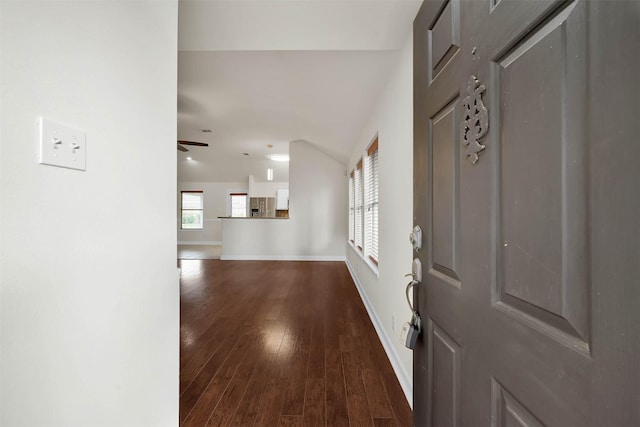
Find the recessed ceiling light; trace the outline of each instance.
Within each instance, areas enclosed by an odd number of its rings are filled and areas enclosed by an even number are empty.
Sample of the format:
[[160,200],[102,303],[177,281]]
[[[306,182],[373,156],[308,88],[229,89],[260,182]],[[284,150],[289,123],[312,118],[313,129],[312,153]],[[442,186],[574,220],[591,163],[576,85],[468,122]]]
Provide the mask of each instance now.
[[268,156],[271,160],[275,161],[284,162],[289,161],[289,155],[285,154],[274,154]]
[[210,129],[202,129],[201,131],[204,133],[210,133],[213,131]]
[[186,157],[186,160],[192,160],[192,157]]

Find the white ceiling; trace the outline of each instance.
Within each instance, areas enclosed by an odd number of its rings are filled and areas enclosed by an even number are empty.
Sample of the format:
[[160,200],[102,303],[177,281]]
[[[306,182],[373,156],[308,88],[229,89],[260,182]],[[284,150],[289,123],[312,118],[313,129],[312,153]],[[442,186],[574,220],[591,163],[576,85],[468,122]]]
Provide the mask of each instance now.
[[[266,180],[267,154],[287,152],[289,141],[304,140],[345,164],[361,129],[384,87],[422,0],[211,0],[181,0],[179,27],[178,138],[211,143],[209,148],[189,147],[190,153],[178,153],[178,180],[183,181],[245,181],[251,172],[258,181]],[[274,163],[276,181],[288,181],[288,171],[283,164]],[[202,133],[201,129],[212,129],[212,133]]]

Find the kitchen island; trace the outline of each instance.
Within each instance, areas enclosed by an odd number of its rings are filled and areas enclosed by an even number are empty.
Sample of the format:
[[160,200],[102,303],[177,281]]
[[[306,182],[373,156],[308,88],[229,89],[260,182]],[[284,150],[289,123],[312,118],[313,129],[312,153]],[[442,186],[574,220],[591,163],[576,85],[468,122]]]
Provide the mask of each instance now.
[[344,260],[344,257],[328,257],[314,255],[314,251],[320,253],[327,248],[332,236],[323,236],[319,238],[312,239],[313,232],[309,228],[309,222],[290,218],[264,217],[220,217],[222,224],[222,249],[221,260]]
[[280,259],[290,251],[284,243],[285,237],[291,234],[291,220],[287,218],[267,217],[220,217],[222,224],[222,248],[221,260]]

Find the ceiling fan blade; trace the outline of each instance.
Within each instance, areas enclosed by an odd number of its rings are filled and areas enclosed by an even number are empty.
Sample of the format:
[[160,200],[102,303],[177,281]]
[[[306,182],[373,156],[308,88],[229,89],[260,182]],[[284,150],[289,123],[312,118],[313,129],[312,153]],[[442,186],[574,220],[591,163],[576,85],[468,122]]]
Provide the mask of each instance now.
[[186,148],[178,144],[177,147],[178,150],[183,152],[187,152],[190,151]]
[[198,146],[207,147],[210,145],[207,143],[198,142],[182,140],[177,140],[178,144],[187,145]]

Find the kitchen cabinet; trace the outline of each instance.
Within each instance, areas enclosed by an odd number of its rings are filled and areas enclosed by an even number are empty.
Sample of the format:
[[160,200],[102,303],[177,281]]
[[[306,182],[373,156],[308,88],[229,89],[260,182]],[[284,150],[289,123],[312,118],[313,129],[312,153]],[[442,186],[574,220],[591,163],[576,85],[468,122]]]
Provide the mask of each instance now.
[[276,210],[288,210],[289,208],[289,190],[287,189],[278,189],[276,195]]

